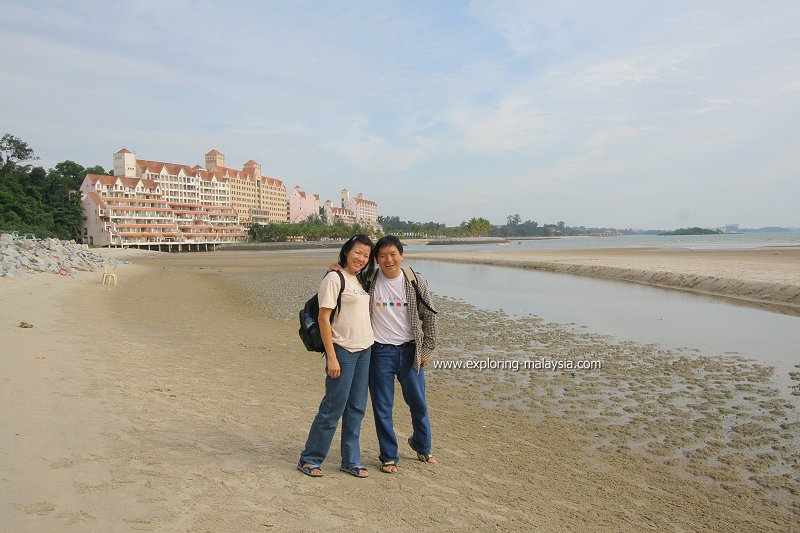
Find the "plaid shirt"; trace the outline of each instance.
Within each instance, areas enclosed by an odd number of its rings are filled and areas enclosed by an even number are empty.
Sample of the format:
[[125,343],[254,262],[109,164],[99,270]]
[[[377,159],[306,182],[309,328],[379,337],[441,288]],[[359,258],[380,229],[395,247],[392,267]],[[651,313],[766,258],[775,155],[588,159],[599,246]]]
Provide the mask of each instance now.
[[[436,346],[437,333],[436,314],[423,304],[417,302],[416,292],[404,274],[404,280],[405,294],[408,305],[409,320],[414,335],[416,348],[414,366],[419,371],[422,358],[429,358]],[[431,298],[426,281],[415,271],[418,288],[423,299],[432,306]],[[369,289],[370,299],[370,316],[372,316],[376,283],[372,282]]]

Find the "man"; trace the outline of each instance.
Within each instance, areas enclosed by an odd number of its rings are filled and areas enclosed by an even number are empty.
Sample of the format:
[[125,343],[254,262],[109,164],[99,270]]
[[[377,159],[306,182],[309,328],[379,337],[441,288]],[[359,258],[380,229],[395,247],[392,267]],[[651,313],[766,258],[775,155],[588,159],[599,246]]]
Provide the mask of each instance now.
[[420,461],[433,464],[437,462],[431,453],[431,432],[425,390],[424,369],[435,346],[437,334],[436,319],[426,281],[415,274],[416,281],[408,279],[401,267],[403,259],[403,245],[397,236],[384,236],[375,243],[374,255],[380,268],[371,281],[369,289],[371,317],[375,341],[372,348],[369,387],[380,450],[381,472],[396,473],[399,460],[398,446],[392,418],[396,377],[400,383],[404,400],[409,407],[412,420],[413,433],[408,442]]

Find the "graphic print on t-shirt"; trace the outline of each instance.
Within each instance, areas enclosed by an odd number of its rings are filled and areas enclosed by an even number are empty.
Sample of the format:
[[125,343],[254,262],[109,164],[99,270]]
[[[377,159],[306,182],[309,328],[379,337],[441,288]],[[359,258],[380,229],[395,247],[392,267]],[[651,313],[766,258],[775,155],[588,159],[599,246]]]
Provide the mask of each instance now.
[[391,312],[396,312],[400,311],[404,307],[408,307],[408,303],[404,299],[394,298],[383,299],[376,297],[374,303],[376,310]]

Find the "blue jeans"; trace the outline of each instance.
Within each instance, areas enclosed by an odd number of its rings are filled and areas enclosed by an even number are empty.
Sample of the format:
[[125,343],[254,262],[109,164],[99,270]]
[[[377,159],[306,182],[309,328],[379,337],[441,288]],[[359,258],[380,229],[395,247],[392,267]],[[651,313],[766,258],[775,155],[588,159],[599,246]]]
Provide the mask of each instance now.
[[412,447],[420,453],[431,454],[431,431],[425,392],[424,368],[420,368],[419,373],[413,366],[416,347],[412,342],[401,347],[376,343],[372,346],[372,360],[370,366],[370,377],[369,386],[380,452],[379,461],[399,461],[397,438],[394,431],[392,415],[395,389],[394,380],[396,376],[400,384],[405,403],[409,406],[412,421],[413,433],[411,440]]
[[301,461],[321,465],[329,450],[340,418],[342,419],[341,448],[342,468],[360,464],[360,430],[366,407],[367,398],[371,347],[360,351],[351,352],[335,344],[336,357],[341,368],[341,375],[335,379],[328,377],[326,368],[326,386],[325,393],[313,422],[303,451],[300,456]]

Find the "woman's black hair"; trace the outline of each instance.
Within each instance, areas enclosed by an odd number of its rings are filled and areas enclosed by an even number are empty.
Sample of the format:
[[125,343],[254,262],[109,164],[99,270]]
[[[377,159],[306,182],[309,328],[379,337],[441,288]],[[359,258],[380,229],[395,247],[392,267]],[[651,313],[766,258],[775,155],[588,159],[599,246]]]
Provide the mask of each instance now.
[[374,255],[372,252],[374,248],[374,245],[371,239],[367,235],[359,234],[353,236],[347,241],[344,244],[340,250],[339,257],[339,264],[343,269],[347,264],[347,255],[357,242],[365,245],[370,248],[370,255],[367,264],[358,274],[361,280],[367,280],[371,279],[374,268]]

